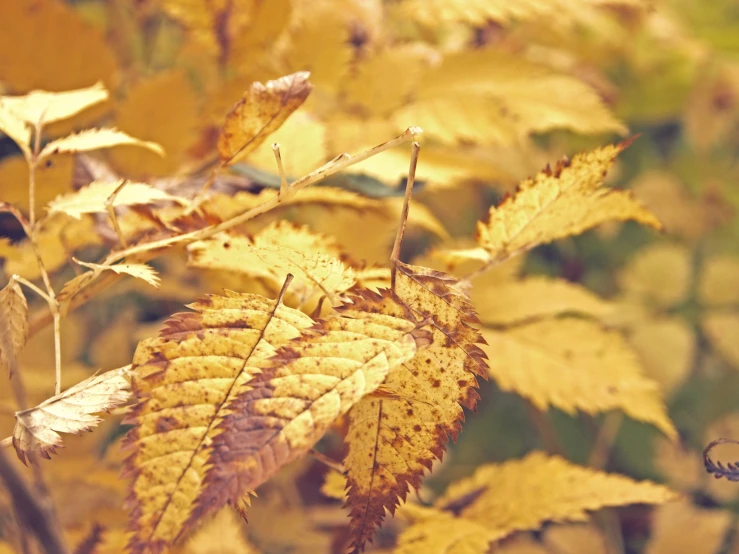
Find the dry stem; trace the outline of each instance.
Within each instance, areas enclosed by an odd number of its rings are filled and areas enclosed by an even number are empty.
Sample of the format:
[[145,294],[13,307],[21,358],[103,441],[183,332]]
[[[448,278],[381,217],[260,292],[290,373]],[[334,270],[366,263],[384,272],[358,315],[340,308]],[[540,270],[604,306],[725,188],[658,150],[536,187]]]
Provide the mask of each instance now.
[[409,212],[417,165],[420,152],[420,144],[414,141],[412,144],[412,150],[408,177],[401,214],[401,219],[397,231],[391,256],[391,285],[393,289],[395,285],[396,267],[396,262],[399,260],[400,252],[405,231]]

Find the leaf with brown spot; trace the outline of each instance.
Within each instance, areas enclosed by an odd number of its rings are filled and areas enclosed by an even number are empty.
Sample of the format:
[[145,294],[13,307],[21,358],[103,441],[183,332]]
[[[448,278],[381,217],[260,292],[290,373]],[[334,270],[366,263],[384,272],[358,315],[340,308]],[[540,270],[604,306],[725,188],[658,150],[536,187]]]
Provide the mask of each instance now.
[[28,307],[27,302],[19,283],[14,278],[0,291],[0,367],[7,367],[11,378],[17,367],[17,356],[25,345],[28,334]]
[[242,99],[236,103],[227,116],[218,139],[218,150],[222,163],[231,164],[241,159],[255,149],[273,132],[280,127],[293,111],[302,105],[313,88],[309,80],[309,72],[301,71],[263,84],[258,82],[253,83]]
[[188,528],[202,518],[228,503],[235,504],[246,494],[268,480],[279,468],[305,454],[325,433],[336,420],[364,397],[378,388],[392,370],[414,357],[418,346],[424,346],[429,340],[428,332],[418,328],[410,312],[390,290],[384,290],[379,294],[364,290],[336,310],[337,314],[317,322],[316,326],[303,331],[300,338],[285,345],[265,364],[229,406],[230,413],[219,426],[220,433],[214,437],[203,490],[184,528]]
[[159,337],[142,341],[135,353],[132,386],[138,403],[126,421],[135,425],[124,441],[133,452],[127,459],[124,473],[131,475],[129,529],[131,533],[130,548],[133,553],[161,552],[193,527],[188,523],[195,502],[202,495],[207,462],[211,458],[215,437],[223,431],[221,423],[234,408],[234,400],[250,388],[245,385],[275,351],[277,345],[297,337],[314,322],[305,314],[258,295],[228,292],[225,296],[210,296],[189,306],[194,312],[176,314],[167,321]]
[[13,444],[20,460],[25,463],[28,454],[36,454],[48,459],[61,445],[62,440],[59,433],[79,433],[93,428],[103,420],[96,413],[106,412],[126,402],[130,396],[127,376],[131,366],[126,366],[88,378],[58,395],[50,398],[33,408],[16,412],[16,422],[13,434]]
[[[399,502],[405,499],[410,487],[417,489],[425,472],[430,469],[434,460],[442,458],[448,438],[457,439],[463,418],[463,408],[474,409],[478,400],[477,377],[487,377],[486,357],[477,344],[483,342],[479,333],[474,327],[479,321],[467,296],[454,288],[457,282],[453,277],[434,270],[398,263],[394,292],[412,309],[419,320],[430,318],[433,341],[431,345],[418,351],[414,357],[390,372],[383,385],[383,397],[366,397],[350,411],[350,425],[346,439],[349,449],[345,462],[349,487],[347,503],[351,511],[351,539],[353,551],[361,551],[385,516],[386,509],[393,513]],[[398,309],[390,304],[385,309]]]

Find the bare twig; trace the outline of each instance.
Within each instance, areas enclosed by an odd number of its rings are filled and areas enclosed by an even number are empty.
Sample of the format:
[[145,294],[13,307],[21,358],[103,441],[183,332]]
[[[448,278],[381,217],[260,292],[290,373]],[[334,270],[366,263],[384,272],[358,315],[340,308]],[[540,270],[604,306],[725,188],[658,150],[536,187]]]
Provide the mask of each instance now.
[[280,185],[279,194],[284,197],[287,197],[288,191],[288,182],[285,173],[281,155],[279,143],[273,143],[272,148],[278,168],[278,172],[280,177]]
[[125,249],[128,245],[122,232],[118,221],[114,206],[115,199],[123,188],[128,184],[128,180],[123,180],[121,184],[108,196],[104,202],[111,223],[120,243]]
[[320,452],[315,449],[311,449],[310,453],[314,458],[328,467],[334,470],[343,474],[346,471],[343,465]]
[[391,256],[391,285],[394,289],[395,284],[396,268],[396,263],[399,259],[403,239],[406,228],[413,188],[415,180],[416,169],[420,151],[420,143],[413,141],[409,171],[401,214],[401,219],[397,231]]

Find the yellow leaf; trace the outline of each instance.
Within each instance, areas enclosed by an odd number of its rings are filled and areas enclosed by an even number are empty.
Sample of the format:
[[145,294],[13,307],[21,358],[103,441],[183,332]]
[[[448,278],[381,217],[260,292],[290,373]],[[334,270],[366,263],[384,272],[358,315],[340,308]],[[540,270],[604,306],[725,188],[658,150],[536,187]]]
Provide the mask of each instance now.
[[500,533],[476,522],[464,519],[460,519],[446,513],[439,513],[438,515],[411,526],[398,537],[398,545],[392,554],[415,554],[423,552],[425,554],[488,554],[490,542],[502,537]]
[[186,160],[187,150],[194,141],[198,122],[197,105],[197,98],[185,74],[179,71],[169,71],[140,82],[130,89],[127,96],[118,107],[115,119],[115,126],[129,135],[141,140],[154,142],[161,146],[166,154],[164,159],[157,153],[128,145],[118,146],[110,150],[110,160],[113,167],[125,176],[136,178],[152,175],[171,176]]
[[639,355],[647,375],[660,383],[666,396],[676,390],[687,378],[693,365],[696,348],[696,341],[693,329],[683,319],[673,318],[650,319],[631,328],[629,334],[629,342]]
[[145,148],[164,156],[165,154],[162,148],[156,143],[139,140],[132,137],[121,131],[114,129],[90,129],[48,143],[39,154],[39,158],[44,158],[52,154],[65,153],[75,153],[92,151],[122,145],[131,145]]
[[141,341],[134,357],[132,389],[139,402],[126,421],[135,425],[124,441],[133,452],[126,462],[126,473],[131,474],[131,497],[138,507],[130,516],[131,552],[144,552],[147,546],[163,548],[186,531],[183,527],[195,502],[201,494],[214,438],[237,396],[248,389],[245,385],[253,376],[259,363],[274,354],[276,345],[300,336],[300,332],[314,323],[307,315],[256,295],[229,293],[225,297],[211,296],[188,306],[195,312],[177,314],[168,320],[158,338]]
[[28,310],[27,302],[20,285],[14,278],[0,291],[0,368],[7,367],[11,379],[17,368],[17,357],[25,345],[28,334],[28,324],[27,320]]
[[732,312],[710,312],[701,318],[701,326],[711,346],[735,368],[739,368],[739,343],[736,339],[739,332],[739,314]]
[[126,274],[135,277],[144,281],[156,288],[160,286],[160,278],[155,270],[147,264],[130,264],[122,263],[110,265],[104,265],[74,260],[78,264],[93,270],[110,270],[120,274]]
[[[95,181],[73,193],[58,197],[48,204],[49,214],[64,213],[79,220],[83,214],[98,213],[105,213],[107,209],[104,203],[124,181],[122,180],[117,182],[105,182]],[[135,183],[127,182],[114,198],[113,207],[147,204],[160,201],[173,201],[185,205],[187,200],[173,196],[164,191],[143,183]]]
[[483,49],[447,54],[438,65],[429,68],[422,77],[413,101],[393,114],[393,122],[404,129],[411,125],[418,125],[430,136],[446,143],[457,144],[461,142],[514,144],[531,133],[563,128],[586,134],[609,132],[625,133],[626,129],[607,109],[596,91],[582,81],[568,75],[556,74],[549,69],[522,58],[491,49]]
[[30,128],[17,113],[14,112],[5,101],[6,97],[0,97],[0,130],[14,141],[25,155],[25,157],[30,159],[31,155],[30,145],[31,137],[31,132]]
[[633,256],[619,277],[620,284],[627,294],[632,295],[646,303],[652,303],[662,307],[668,307],[676,304],[685,299],[692,281],[692,255],[689,249],[682,245],[665,243],[654,243],[642,249]]
[[484,348],[489,355],[490,373],[502,389],[515,392],[527,398],[541,411],[552,405],[570,414],[579,410],[592,414],[619,409],[635,419],[653,424],[671,438],[676,437],[676,432],[668,416],[657,383],[644,375],[636,355],[618,332],[606,330],[591,321],[569,318],[544,320],[504,330],[483,329],[483,336],[489,345]]
[[683,501],[670,503],[657,509],[653,521],[651,538],[645,550],[645,554],[695,554],[700,553],[713,554],[720,551],[732,522],[732,514],[728,511],[695,507],[688,499]]
[[69,118],[92,106],[108,99],[108,93],[104,85],[99,82],[87,88],[62,92],[50,92],[39,90],[35,90],[24,96],[13,97],[7,96],[3,98],[3,103],[29,125],[45,124]]
[[295,18],[288,32],[288,41],[283,54],[286,66],[291,71],[310,72],[312,82],[324,90],[334,91],[348,68],[352,55],[352,51],[349,41],[350,37],[348,24],[342,10],[330,2],[310,2],[310,10],[305,10],[303,17]]
[[[40,208],[58,195],[72,190],[72,185],[74,166],[74,161],[71,155],[50,156],[41,164],[36,167],[35,174],[35,200],[37,216]],[[28,164],[22,155],[12,155],[1,159],[0,164],[0,197],[6,202],[13,204],[27,214],[29,209],[29,177]]]
[[484,288],[473,287],[472,300],[484,323],[492,325],[506,325],[539,318],[569,313],[577,313],[598,318],[606,315],[614,311],[614,306],[581,286],[561,279],[534,276],[514,281],[510,281]]
[[247,388],[230,406],[231,413],[225,417],[221,434],[215,436],[204,489],[185,526],[190,525],[227,502],[235,503],[245,494],[264,482],[283,465],[296,459],[312,448],[338,417],[344,414],[382,384],[392,371],[414,357],[418,346],[428,345],[429,333],[417,328],[410,312],[391,291],[385,290],[378,293],[363,291],[338,309],[338,315],[321,320],[313,328],[303,331],[300,340],[284,345],[269,361],[266,367],[247,384]]
[[337,471],[331,470],[326,473],[323,485],[321,487],[321,493],[330,498],[345,500],[346,496],[347,481],[345,475]]
[[698,296],[702,304],[709,306],[714,306],[739,303],[739,288],[735,285],[739,279],[739,257],[724,255],[719,255],[710,258],[704,263],[698,287]]
[[[706,472],[703,460],[701,455],[682,442],[670,441],[660,436],[654,443],[654,466],[663,478],[665,483],[676,490],[687,493],[693,493],[702,489],[702,485],[706,480]],[[715,437],[710,437],[707,442],[711,441]]]
[[230,507],[220,511],[214,518],[197,531],[181,550],[181,554],[258,554],[258,550],[246,540],[240,519]]
[[60,433],[78,433],[91,429],[100,423],[101,418],[95,414],[112,409],[126,402],[129,397],[129,386],[126,378],[131,366],[128,366],[90,377],[56,396],[52,397],[33,408],[16,412],[16,424],[13,435],[13,443],[19,458],[25,463],[28,454],[36,454],[48,459],[62,443]]
[[436,508],[454,512],[462,520],[473,521],[502,536],[517,531],[537,529],[545,522],[587,521],[587,512],[607,507],[622,506],[633,504],[660,504],[676,499],[677,495],[666,487],[645,481],[638,482],[624,476],[606,473],[573,464],[559,457],[534,452],[522,459],[499,464],[491,464],[478,467],[472,476],[453,483],[435,503]]
[[259,0],[252,1],[253,9],[248,25],[234,36],[229,47],[228,56],[230,65],[239,69],[253,65],[256,57],[268,51],[283,31],[291,16],[292,0]]
[[279,128],[285,121],[305,100],[312,90],[308,72],[302,71],[263,84],[258,82],[252,84],[240,101],[236,103],[226,117],[218,139],[218,152],[223,163],[228,164],[236,162],[257,148],[268,136]]
[[501,260],[525,250],[569,236],[576,235],[607,221],[631,220],[660,229],[658,220],[627,192],[601,187],[605,174],[624,145],[604,147],[588,153],[576,155],[573,160],[559,162],[554,169],[547,168],[536,176],[521,183],[516,193],[497,207],[491,207],[487,221],[478,223],[477,236],[479,244],[490,253],[491,260]]
[[188,245],[189,264],[194,267],[216,270],[234,271],[255,277],[267,279],[279,288],[289,273],[296,277],[289,290],[297,295],[302,305],[315,291],[320,290],[331,299],[353,286],[356,281],[354,271],[340,260],[341,251],[332,239],[312,232],[306,227],[301,227],[285,221],[279,221],[270,225],[251,238],[242,235],[226,234]]
[[102,34],[84,21],[68,3],[55,0],[19,0],[0,3],[0,20],[4,23],[3,32],[0,36],[0,72],[3,76],[3,80],[11,90],[21,92],[37,89],[60,91],[88,86],[100,80],[110,84],[116,69],[115,58]]
[[[703,464],[702,492],[708,495],[715,501],[722,504],[732,504],[739,498],[739,490],[734,486],[728,486],[725,480],[708,477],[705,472],[705,457],[695,453]],[[739,436],[739,413],[733,411],[719,417],[706,426],[703,436],[704,445],[718,438],[731,438]],[[725,466],[729,463],[735,463],[739,458],[739,444],[727,442],[713,449],[710,454],[711,459],[720,462]]]
[[398,262],[395,286],[396,293],[422,319],[431,318],[432,344],[418,352],[413,358],[389,373],[383,385],[383,396],[363,399],[349,413],[349,428],[346,438],[349,450],[343,465],[347,468],[348,496],[347,504],[351,507],[351,544],[357,551],[373,538],[375,528],[384,520],[386,509],[392,514],[400,501],[405,499],[410,487],[417,490],[426,471],[430,470],[434,460],[442,458],[448,439],[456,440],[463,420],[463,407],[474,410],[477,400],[477,376],[484,377],[487,371],[484,354],[477,345],[481,340],[479,332],[473,327],[478,321],[468,297],[455,289],[457,280],[443,273]]
[[547,529],[544,534],[544,543],[548,550],[563,554],[608,554],[608,550],[604,538],[597,528],[597,527],[591,524],[574,524],[570,525],[559,525],[553,526]]

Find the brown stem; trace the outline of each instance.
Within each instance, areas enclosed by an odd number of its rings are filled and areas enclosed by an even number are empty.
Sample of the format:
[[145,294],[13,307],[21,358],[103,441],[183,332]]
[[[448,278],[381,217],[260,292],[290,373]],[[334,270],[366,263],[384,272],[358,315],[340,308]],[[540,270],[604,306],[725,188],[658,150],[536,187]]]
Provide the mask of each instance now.
[[600,469],[604,467],[617,436],[624,418],[623,413],[617,411],[606,414],[604,422],[600,427],[597,434],[594,445],[589,456],[588,465],[593,468]]
[[13,463],[9,459],[4,450],[0,449],[0,478],[4,483],[7,490],[10,494],[19,523],[25,528],[31,530],[36,537],[41,548],[48,554],[63,554],[67,552],[58,523],[54,515],[52,506],[29,486],[22,477]]
[[127,243],[120,227],[115,210],[114,204],[116,198],[121,191],[129,182],[124,179],[119,186],[108,196],[104,202],[111,223],[120,243],[124,248],[129,247]]
[[541,411],[530,402],[526,401],[527,410],[530,418],[536,427],[545,449],[552,454],[564,455],[564,449],[553,425],[545,413]]
[[401,217],[390,258],[391,264],[391,286],[393,289],[395,285],[396,267],[396,262],[399,260],[401,247],[407,223],[415,177],[417,164],[420,152],[420,143],[413,141],[410,164],[403,205],[401,212]]

